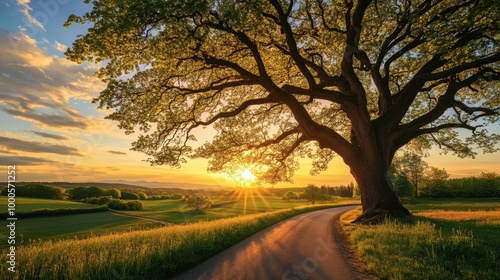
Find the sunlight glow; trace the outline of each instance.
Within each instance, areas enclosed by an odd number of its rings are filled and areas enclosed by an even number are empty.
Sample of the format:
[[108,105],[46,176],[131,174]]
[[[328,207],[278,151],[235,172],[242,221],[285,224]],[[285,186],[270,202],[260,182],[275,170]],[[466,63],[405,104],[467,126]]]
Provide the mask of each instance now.
[[247,181],[254,181],[255,179],[255,177],[252,172],[248,169],[244,169],[241,174],[242,179],[246,180]]

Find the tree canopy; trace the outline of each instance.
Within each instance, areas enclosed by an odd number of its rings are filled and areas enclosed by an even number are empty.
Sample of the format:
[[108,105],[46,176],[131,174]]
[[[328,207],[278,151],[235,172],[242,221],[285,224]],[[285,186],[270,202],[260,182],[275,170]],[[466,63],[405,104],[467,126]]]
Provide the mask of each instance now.
[[[102,63],[98,74],[108,85],[96,100],[101,107],[115,110],[108,118],[116,121],[128,133],[141,132],[132,149],[148,154],[150,163],[178,166],[191,157],[209,157],[209,171],[231,170],[236,162],[247,162],[259,167],[254,173],[259,179],[272,183],[291,179],[301,157],[310,157],[313,161],[313,174],[325,170],[335,154],[341,156],[360,186],[363,202],[382,190],[366,186],[374,182],[383,186],[385,174],[397,150],[410,143],[423,148],[435,143],[444,151],[463,156],[474,156],[478,147],[489,153],[496,151],[499,136],[488,132],[485,127],[497,121],[500,104],[499,85],[499,38],[500,6],[496,0],[344,1],[226,0],[141,0],[94,0],[92,11],[80,16],[72,15],[65,24],[86,23],[91,25],[87,33],[76,40],[66,54],[73,61]],[[215,136],[202,145],[194,142],[206,126],[216,130]],[[362,171],[374,168],[369,180]],[[458,129],[471,132],[459,138]]]

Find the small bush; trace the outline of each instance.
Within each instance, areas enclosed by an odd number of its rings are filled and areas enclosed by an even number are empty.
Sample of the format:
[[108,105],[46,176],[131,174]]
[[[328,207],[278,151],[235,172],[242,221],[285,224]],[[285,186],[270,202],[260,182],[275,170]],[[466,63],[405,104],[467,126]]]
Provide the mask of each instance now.
[[102,197],[95,197],[84,199],[83,203],[84,202],[90,204],[106,205],[107,204],[112,200],[113,200],[113,197],[109,196],[106,196]]
[[128,201],[127,204],[127,210],[134,210],[139,211],[143,209],[143,203],[140,201]]
[[204,194],[200,193],[196,193],[192,195],[191,196],[187,195],[186,196],[185,202],[187,206],[192,207],[197,211],[205,209],[210,208],[212,202],[208,196]]
[[289,191],[282,196],[282,200],[286,200],[299,199],[299,196],[295,193],[291,191]]
[[143,205],[141,201],[135,200],[137,201],[126,201],[117,199],[113,199],[108,203],[108,207],[115,210],[127,210],[138,211],[143,209]]

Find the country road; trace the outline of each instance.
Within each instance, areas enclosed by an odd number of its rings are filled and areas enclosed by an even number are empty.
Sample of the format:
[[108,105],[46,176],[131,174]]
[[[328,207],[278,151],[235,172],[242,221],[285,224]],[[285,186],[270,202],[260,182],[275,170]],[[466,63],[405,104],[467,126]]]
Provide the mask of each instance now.
[[288,219],[257,233],[175,278],[177,280],[209,279],[218,280],[277,280],[281,279],[296,280],[307,279],[316,280],[343,280],[356,279],[343,260],[335,242],[332,229],[334,219],[343,212],[354,208],[357,206],[346,206],[305,213]]

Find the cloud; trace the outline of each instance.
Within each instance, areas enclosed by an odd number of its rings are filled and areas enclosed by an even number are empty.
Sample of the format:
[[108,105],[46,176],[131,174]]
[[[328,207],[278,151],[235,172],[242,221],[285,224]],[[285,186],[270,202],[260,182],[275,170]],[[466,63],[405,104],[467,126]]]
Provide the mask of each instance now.
[[54,55],[48,55],[47,51],[38,47],[37,42],[22,32],[7,34],[7,31],[0,29],[0,49],[2,49],[2,56],[0,56],[0,101],[0,110],[5,112],[16,118],[25,120],[39,126],[52,128],[59,127],[86,129],[90,129],[95,122],[91,117],[82,115],[70,105],[70,100],[92,100],[104,88],[104,84],[97,78],[93,76],[96,68],[85,65],[79,65]]
[[28,156],[6,156],[2,155],[0,158],[0,165],[4,166],[11,165],[29,166],[30,165],[38,165],[50,163],[53,163],[53,161],[48,159],[32,157]]
[[17,5],[20,6],[20,10],[21,12],[26,18],[28,22],[29,23],[39,28],[44,31],[46,31],[43,25],[33,16],[31,14],[32,8],[28,5],[30,4],[30,0],[17,0]]
[[126,155],[126,153],[118,151],[109,150],[108,152],[107,150],[107,153],[119,155]]
[[[22,111],[15,109],[1,108],[1,110],[9,114],[14,117],[25,120],[38,122],[46,125],[50,127],[71,127],[84,129],[87,128],[87,123],[83,121],[72,119],[65,116],[47,114],[39,113],[33,111],[25,110],[27,111]],[[0,99],[2,96],[0,93]]]
[[50,133],[41,132],[39,131],[30,130],[28,131],[39,136],[52,139],[59,140],[68,140],[69,138],[65,136],[52,134]]
[[0,145],[10,150],[14,150],[27,152],[38,153],[50,153],[64,155],[83,156],[78,149],[72,147],[61,145],[56,145],[44,143],[23,140],[19,139],[11,138],[0,136]]
[[69,48],[66,45],[62,44],[57,41],[55,41],[54,48],[59,51],[62,52],[67,52],[65,51]]

